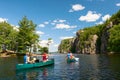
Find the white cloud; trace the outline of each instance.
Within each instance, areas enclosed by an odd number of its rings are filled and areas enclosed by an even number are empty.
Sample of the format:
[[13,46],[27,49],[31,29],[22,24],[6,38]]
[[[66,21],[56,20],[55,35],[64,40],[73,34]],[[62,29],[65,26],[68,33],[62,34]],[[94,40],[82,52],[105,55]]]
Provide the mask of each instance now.
[[52,21],[55,23],[58,21],[56,20]]
[[54,21],[53,23],[52,21],[51,25],[55,25]]
[[120,6],[120,3],[117,3],[116,6]]
[[49,50],[50,52],[54,52],[58,51],[58,48],[59,44],[53,44],[49,46]]
[[56,24],[55,28],[58,29],[70,29],[78,27],[76,26],[72,26],[62,23],[64,24]]
[[76,5],[72,5],[72,9],[69,10],[69,12],[79,11],[85,9],[85,7],[80,4],[74,4]]
[[35,32],[39,35],[43,35],[45,33],[41,31],[37,31]]
[[5,18],[0,18],[0,22],[7,22],[9,20]]
[[64,37],[60,37],[61,40],[66,39],[73,38],[73,36],[68,36]]
[[66,22],[66,20],[60,19],[56,19],[58,20],[54,20],[53,23],[62,23]]
[[59,20],[60,23],[66,22],[66,20]]
[[[39,45],[43,47],[48,47],[48,40],[41,40],[40,42],[39,40]],[[50,44],[53,44],[54,42],[52,39]]]
[[16,26],[12,24],[10,24],[13,28],[14,30],[19,31],[19,26]]
[[93,22],[99,19],[101,15],[102,14],[97,14],[97,13],[92,11],[88,11],[88,12],[85,16],[81,16],[79,19],[80,21]]
[[111,17],[108,13],[107,15],[103,16],[102,19],[104,21],[105,21]]
[[46,21],[45,23],[44,21],[44,24],[48,24],[50,23]]
[[44,24],[40,24],[37,26],[41,27],[45,27],[45,25]]
[[57,47],[59,46],[59,44],[55,44],[52,46]]
[[49,47],[49,52],[53,52],[58,51],[58,45],[60,44],[55,44],[53,40],[51,40],[51,44],[49,46],[47,45],[48,41],[49,40],[41,40],[39,43],[40,46],[43,47]]
[[14,30],[19,31],[19,26],[13,26],[13,28]]
[[40,46],[43,47],[48,47],[47,43],[49,42],[46,40],[41,40],[39,43]]

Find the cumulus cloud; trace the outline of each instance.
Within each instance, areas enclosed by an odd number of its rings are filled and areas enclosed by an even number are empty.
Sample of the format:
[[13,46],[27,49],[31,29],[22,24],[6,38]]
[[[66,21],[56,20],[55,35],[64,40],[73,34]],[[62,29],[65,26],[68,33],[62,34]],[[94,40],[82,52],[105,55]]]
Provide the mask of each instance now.
[[108,13],[107,15],[103,16],[102,19],[104,21],[105,21],[111,17]]
[[5,18],[0,18],[0,22],[7,22],[9,20]]
[[60,19],[56,19],[58,20],[53,20],[53,23],[62,23],[66,22],[66,20]]
[[79,11],[85,9],[85,7],[80,4],[74,4],[76,5],[72,5],[72,9],[69,10],[69,12]]
[[107,14],[102,17],[102,21],[95,23],[98,24],[104,24],[102,23],[111,17],[109,14]]
[[19,26],[13,26],[13,28],[14,30],[19,31]]
[[58,51],[58,48],[59,44],[54,44],[56,43],[53,44],[49,46],[49,50],[50,52],[54,52]]
[[116,6],[120,6],[120,3],[117,3]]
[[54,19],[52,23],[51,21],[51,25],[55,25],[59,23],[65,23],[67,21],[63,19],[56,19],[55,21]]
[[47,21],[46,21],[43,23],[38,25],[38,26],[43,28],[44,27],[48,24],[50,23]]
[[71,26],[67,24],[61,23],[63,24],[56,24],[55,28],[58,29],[70,29],[78,27],[76,26]]
[[55,44],[53,40],[51,40],[51,42],[49,46],[47,45],[48,41],[49,40],[41,40],[39,43],[40,46],[43,47],[49,47],[49,52],[53,52],[58,51],[58,45],[60,44]]
[[43,23],[46,24],[46,25],[50,23],[46,21],[46,22]]
[[41,31],[37,31],[35,32],[39,35],[43,35],[45,33]]
[[[39,45],[43,47],[48,47],[48,40],[41,40],[40,42],[39,40]],[[54,42],[52,39],[50,44],[53,44]]]
[[66,39],[73,38],[73,36],[68,36],[64,37],[60,37],[61,40]]
[[44,24],[40,24],[37,26],[41,27],[45,27],[45,25]]
[[53,23],[52,21],[51,25],[55,25],[54,21]]
[[79,19],[80,21],[93,22],[97,20],[101,17],[101,14],[98,13],[97,15],[97,13],[92,11],[88,11],[88,12],[85,16],[81,16]]
[[66,20],[59,20],[57,21],[61,23],[66,22]]

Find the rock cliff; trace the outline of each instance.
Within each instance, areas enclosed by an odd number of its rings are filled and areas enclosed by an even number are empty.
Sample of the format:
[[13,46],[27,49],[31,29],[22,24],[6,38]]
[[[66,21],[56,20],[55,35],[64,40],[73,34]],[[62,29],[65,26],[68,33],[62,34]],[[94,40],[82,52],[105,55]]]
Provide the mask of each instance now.
[[120,52],[119,46],[120,44],[120,37],[119,39],[120,33],[120,9],[117,13],[112,16],[111,17],[111,18],[102,24],[101,25],[97,25],[90,27],[82,29],[77,31],[76,34],[75,38],[64,40],[62,40],[60,45],[59,46],[58,50],[60,53],[64,53],[68,51],[66,50],[70,50],[74,53],[90,54],[102,53],[113,52]]

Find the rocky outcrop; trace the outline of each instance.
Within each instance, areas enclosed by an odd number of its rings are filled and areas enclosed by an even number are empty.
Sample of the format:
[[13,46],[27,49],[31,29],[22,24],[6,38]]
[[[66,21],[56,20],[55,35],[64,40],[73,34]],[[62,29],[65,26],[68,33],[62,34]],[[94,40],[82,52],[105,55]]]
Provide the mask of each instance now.
[[69,49],[70,51],[71,49],[71,45],[73,44],[74,40],[74,38],[69,38],[71,39],[66,39],[61,41],[60,45],[58,47],[58,52],[61,53],[67,53]]
[[[120,11],[119,9],[118,13],[114,14],[111,18],[101,25],[94,26],[90,28],[91,27],[87,28],[84,29],[80,30],[79,29],[76,33],[76,37],[75,38],[71,40],[72,39],[68,39],[68,43],[67,41],[63,40],[65,41],[61,42],[59,49],[59,52],[63,52],[69,49],[72,49],[70,50],[74,53],[91,54],[102,53],[107,53],[112,51],[113,52],[120,51],[119,48],[119,47],[115,46],[120,44],[119,41],[120,39],[118,37],[120,36],[118,35],[114,37],[113,36],[117,34],[118,31],[119,33],[120,17]],[[112,26],[117,26],[117,30],[115,27]],[[114,41],[117,40],[116,42]],[[67,42],[67,44],[65,43]],[[112,44],[112,48],[111,46]],[[116,33],[113,33],[114,32]],[[65,49],[62,49],[63,48]]]
[[113,25],[111,21],[105,28],[102,33],[101,40],[101,51],[99,52],[103,53],[107,53],[107,48],[109,36],[110,35],[108,30],[111,28],[112,28]]

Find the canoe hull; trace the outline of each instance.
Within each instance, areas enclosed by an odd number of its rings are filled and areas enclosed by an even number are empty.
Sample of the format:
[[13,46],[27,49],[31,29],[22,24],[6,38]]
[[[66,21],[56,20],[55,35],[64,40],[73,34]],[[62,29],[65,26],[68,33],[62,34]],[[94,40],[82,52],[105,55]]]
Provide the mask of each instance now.
[[41,61],[39,63],[27,64],[17,64],[16,66],[16,70],[23,69],[27,69],[32,68],[45,66],[54,64],[54,59],[52,59],[45,62]]
[[73,59],[67,59],[68,64],[70,62],[75,62],[77,60]]

